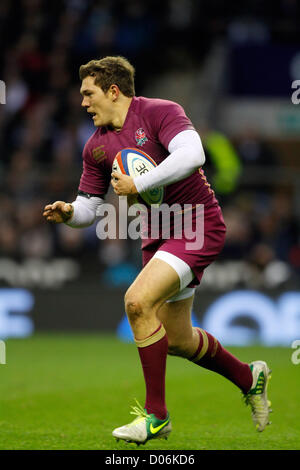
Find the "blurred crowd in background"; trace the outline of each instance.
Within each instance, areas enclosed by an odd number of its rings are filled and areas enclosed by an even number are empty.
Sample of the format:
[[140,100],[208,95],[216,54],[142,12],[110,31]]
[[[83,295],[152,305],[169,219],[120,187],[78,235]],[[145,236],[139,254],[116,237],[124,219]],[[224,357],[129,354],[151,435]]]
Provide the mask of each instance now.
[[[42,218],[42,211],[45,204],[58,200],[71,201],[75,199],[82,166],[81,153],[85,142],[94,131],[93,123],[80,105],[78,67],[91,59],[114,54],[126,56],[136,67],[136,93],[141,96],[145,88],[167,70],[189,67],[196,62],[201,66],[215,39],[232,40],[238,36],[267,41],[297,42],[300,28],[300,4],[297,0],[228,2],[216,0],[170,0],[165,2],[129,0],[65,0],[48,2],[41,0],[2,0],[0,4],[0,79],[6,83],[6,105],[0,105],[0,256],[20,261],[29,258],[73,257],[77,259],[96,259],[102,270],[113,268],[115,273],[134,272],[139,266],[139,243],[128,240],[98,241],[94,226],[83,230],[74,230],[62,224],[56,226],[46,223]],[[285,165],[285,155],[251,132],[230,139],[222,134],[222,129],[214,130],[212,122],[212,131],[205,132],[199,129],[206,152],[207,161],[204,169],[222,206],[228,229],[227,241],[220,260],[246,260],[260,269],[275,259],[287,262],[295,274],[300,272],[299,220],[295,208],[295,195],[289,185],[278,185],[276,179],[265,184],[244,184],[249,169],[254,168],[276,175]],[[116,197],[110,192],[106,200],[117,203]],[[229,165],[221,165],[225,154]]]

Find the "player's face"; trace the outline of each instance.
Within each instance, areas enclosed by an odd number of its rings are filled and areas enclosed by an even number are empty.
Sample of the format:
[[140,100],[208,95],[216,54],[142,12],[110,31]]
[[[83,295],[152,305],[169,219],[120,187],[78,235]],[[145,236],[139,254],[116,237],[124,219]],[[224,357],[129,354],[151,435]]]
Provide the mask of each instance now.
[[80,91],[83,97],[81,105],[91,114],[95,126],[97,127],[110,125],[112,121],[113,116],[112,107],[112,101],[110,92],[104,93],[100,87],[94,84],[94,77],[88,76],[83,79]]

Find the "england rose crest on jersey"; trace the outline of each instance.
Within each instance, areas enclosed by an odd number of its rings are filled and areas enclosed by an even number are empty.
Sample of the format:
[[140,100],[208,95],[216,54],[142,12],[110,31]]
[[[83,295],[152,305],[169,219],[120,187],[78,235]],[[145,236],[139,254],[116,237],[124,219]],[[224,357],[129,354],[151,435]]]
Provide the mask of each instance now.
[[135,133],[135,137],[137,144],[138,145],[143,146],[148,139],[147,140],[146,134],[143,128],[139,128]]

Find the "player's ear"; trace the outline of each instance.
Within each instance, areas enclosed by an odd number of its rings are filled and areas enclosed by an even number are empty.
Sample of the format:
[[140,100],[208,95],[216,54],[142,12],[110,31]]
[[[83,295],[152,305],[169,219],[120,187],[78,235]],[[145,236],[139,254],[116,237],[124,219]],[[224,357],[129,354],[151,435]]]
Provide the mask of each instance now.
[[109,92],[111,97],[113,101],[117,101],[116,100],[118,97],[120,93],[119,87],[117,85],[113,84],[112,84],[109,89]]

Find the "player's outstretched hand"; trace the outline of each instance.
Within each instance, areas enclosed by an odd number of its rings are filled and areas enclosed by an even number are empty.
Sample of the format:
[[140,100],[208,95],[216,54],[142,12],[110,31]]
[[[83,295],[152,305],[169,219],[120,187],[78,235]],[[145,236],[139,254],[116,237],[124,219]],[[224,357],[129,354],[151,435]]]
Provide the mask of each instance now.
[[62,223],[67,221],[71,218],[73,214],[73,209],[74,211],[72,204],[64,202],[65,201],[57,201],[52,204],[46,205],[44,209],[43,215],[46,219],[47,221],[55,223]]

